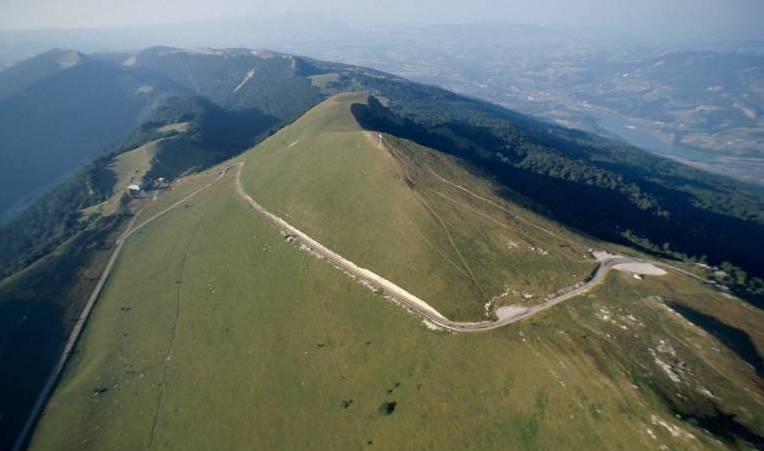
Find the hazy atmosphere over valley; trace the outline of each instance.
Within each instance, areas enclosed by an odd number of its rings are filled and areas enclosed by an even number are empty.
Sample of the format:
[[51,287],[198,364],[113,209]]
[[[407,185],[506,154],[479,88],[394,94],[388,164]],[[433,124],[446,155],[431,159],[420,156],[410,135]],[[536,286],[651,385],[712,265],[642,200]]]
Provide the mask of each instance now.
[[0,450],[325,450],[764,449],[764,3],[756,0],[688,0],[388,1],[0,0]]

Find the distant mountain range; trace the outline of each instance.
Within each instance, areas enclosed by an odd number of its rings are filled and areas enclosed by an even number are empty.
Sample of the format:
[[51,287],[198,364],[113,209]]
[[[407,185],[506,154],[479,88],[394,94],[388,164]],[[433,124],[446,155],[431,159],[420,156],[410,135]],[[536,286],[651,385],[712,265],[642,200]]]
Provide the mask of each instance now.
[[112,52],[119,49],[140,48],[160,41],[179,46],[247,46],[268,47],[295,54],[306,54],[323,59],[377,68],[412,80],[440,86],[568,126],[605,135],[706,170],[764,185],[764,168],[761,101],[764,42],[752,40],[740,41],[707,35],[690,40],[638,38],[611,30],[562,30],[508,23],[481,23],[423,26],[355,26],[321,16],[294,15],[274,18],[230,20],[106,30],[53,30],[0,32],[0,67],[58,44],[95,52]]

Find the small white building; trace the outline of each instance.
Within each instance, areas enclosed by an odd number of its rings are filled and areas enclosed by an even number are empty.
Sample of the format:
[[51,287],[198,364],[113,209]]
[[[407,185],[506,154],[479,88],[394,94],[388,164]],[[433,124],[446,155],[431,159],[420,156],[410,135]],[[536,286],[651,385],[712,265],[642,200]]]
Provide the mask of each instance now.
[[134,183],[127,186],[127,191],[131,193],[136,193],[141,191],[142,189],[142,182],[138,182]]

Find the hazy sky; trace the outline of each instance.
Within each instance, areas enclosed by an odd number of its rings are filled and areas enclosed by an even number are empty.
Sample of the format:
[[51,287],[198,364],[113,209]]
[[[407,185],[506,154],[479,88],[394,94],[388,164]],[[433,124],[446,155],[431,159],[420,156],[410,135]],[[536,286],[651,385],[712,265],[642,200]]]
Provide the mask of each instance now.
[[649,30],[654,27],[689,29],[702,33],[706,28],[715,31],[745,32],[764,37],[764,25],[764,0],[386,0],[93,0],[0,0],[0,29],[7,30],[57,27],[72,28],[104,28],[129,25],[142,25],[230,18],[253,18],[298,13],[317,13],[342,20],[351,24],[408,24],[457,23],[483,21],[501,21],[551,26],[580,26],[623,27]]

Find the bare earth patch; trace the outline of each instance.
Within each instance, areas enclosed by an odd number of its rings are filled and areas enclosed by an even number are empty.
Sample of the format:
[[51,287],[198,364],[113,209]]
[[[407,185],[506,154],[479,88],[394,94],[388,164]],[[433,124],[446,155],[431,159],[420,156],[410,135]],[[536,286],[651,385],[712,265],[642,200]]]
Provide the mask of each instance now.
[[629,263],[623,263],[613,266],[613,269],[620,271],[633,273],[643,275],[650,275],[661,276],[666,274],[666,271],[652,264],[648,263],[631,262]]
[[511,318],[526,313],[529,309],[526,307],[515,305],[510,305],[508,306],[504,306],[500,307],[496,310],[496,314],[499,319]]
[[182,133],[188,131],[189,122],[177,122],[179,123],[174,123],[163,126],[157,129],[160,132],[173,132],[171,131]]
[[136,90],[136,94],[144,94],[152,92],[154,90],[153,86],[149,85],[142,85]]

